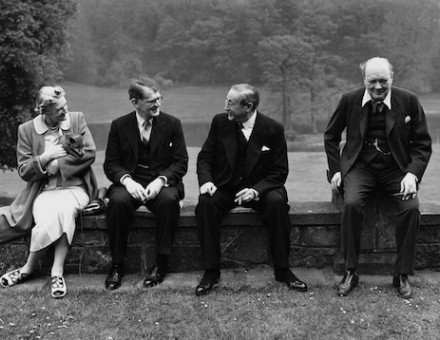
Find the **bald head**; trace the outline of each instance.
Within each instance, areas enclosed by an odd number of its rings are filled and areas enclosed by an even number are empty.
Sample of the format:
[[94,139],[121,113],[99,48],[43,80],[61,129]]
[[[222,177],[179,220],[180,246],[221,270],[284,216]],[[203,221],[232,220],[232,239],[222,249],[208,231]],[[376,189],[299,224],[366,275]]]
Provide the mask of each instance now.
[[392,83],[393,79],[393,72],[391,63],[385,58],[375,57],[368,60],[360,65],[362,72],[363,76],[364,84],[373,101],[378,102],[382,102],[388,94],[391,88]]

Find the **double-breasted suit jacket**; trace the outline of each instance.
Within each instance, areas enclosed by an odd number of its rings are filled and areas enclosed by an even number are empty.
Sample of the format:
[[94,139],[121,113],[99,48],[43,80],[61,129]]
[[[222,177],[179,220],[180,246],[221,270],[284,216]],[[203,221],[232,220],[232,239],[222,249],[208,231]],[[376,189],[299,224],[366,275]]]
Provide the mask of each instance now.
[[[406,90],[396,87],[392,87],[391,94],[391,110],[385,110],[386,137],[391,152],[398,166],[403,173],[412,173],[421,181],[431,155],[431,142],[423,109],[416,95]],[[342,180],[356,161],[363,147],[367,128],[368,112],[368,105],[362,106],[362,100],[365,88],[361,88],[343,95],[333,115],[330,120],[324,137],[329,169],[330,180],[336,172],[341,172]],[[341,134],[346,128],[346,142],[341,154],[340,149]]]
[[[184,196],[184,189],[182,181],[182,177],[186,174],[188,158],[184,137],[180,120],[164,112],[160,112],[160,115],[154,118],[150,140],[150,160],[149,169],[153,179],[164,175],[167,179],[167,185],[177,187],[181,200]],[[104,170],[109,180],[118,185],[122,176],[133,174],[138,164],[138,151],[140,135],[136,118],[136,114],[134,111],[113,121],[110,129],[104,165]]]
[[[257,111],[255,124],[247,146],[245,166],[245,173],[250,185],[258,192],[260,196],[264,196],[269,190],[281,189],[285,192],[284,186],[288,173],[288,166],[287,149],[284,134],[284,130],[281,124]],[[197,166],[198,178],[200,186],[207,182],[212,182],[219,188],[226,186],[233,176],[238,147],[237,128],[237,123],[228,120],[226,112],[214,116],[209,134],[198,156]]]

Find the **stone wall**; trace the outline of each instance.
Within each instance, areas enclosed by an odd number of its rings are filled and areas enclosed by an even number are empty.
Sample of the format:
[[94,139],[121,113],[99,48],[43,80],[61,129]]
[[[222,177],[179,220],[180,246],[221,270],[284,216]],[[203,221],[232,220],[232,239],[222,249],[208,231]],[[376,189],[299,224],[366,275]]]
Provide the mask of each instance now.
[[[292,267],[308,267],[321,268],[330,266],[340,273],[343,269],[343,260],[340,250],[340,210],[337,204],[329,202],[312,202],[298,203],[292,202],[290,211],[291,233],[291,246],[290,263]],[[222,249],[222,265],[226,267],[249,266],[271,262],[265,228],[261,224],[256,213],[249,209],[238,208],[227,214],[223,221],[221,245]],[[367,209],[366,227],[363,234],[362,253],[360,259],[360,271],[373,273],[392,272],[395,258],[395,247],[393,217],[386,202],[379,197],[373,199]],[[107,271],[111,263],[104,215],[79,217],[77,229],[65,268],[67,273],[102,273]],[[140,208],[130,226],[131,230],[126,263],[130,272],[144,272],[155,258],[154,216],[144,209]],[[193,206],[186,206],[182,210],[172,255],[170,259],[170,271],[201,270],[200,252]],[[423,205],[421,209],[422,213],[422,224],[418,239],[416,261],[417,269],[428,268],[433,269],[440,268],[440,205]],[[3,272],[9,268],[21,266],[25,261],[28,250],[29,237],[0,244],[0,271]],[[48,272],[51,261],[51,251],[39,267],[39,271]]]

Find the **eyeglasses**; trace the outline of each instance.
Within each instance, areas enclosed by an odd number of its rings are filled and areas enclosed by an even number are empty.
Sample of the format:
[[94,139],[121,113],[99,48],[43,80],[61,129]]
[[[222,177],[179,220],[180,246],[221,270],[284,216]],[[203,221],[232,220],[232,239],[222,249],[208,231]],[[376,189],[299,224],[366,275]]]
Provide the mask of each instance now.
[[226,99],[225,102],[225,106],[230,107],[237,104],[237,103],[234,102],[229,99]]
[[151,105],[155,104],[156,102],[161,103],[161,102],[163,98],[164,97],[160,96],[159,97],[152,99],[148,100],[144,99],[141,99],[148,104]]

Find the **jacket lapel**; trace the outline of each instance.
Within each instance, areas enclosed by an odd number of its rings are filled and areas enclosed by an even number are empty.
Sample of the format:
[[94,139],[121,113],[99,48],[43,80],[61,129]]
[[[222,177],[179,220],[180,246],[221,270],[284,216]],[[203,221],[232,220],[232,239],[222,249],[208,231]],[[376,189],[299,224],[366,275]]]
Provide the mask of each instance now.
[[354,117],[358,117],[359,121],[359,125],[362,142],[364,140],[366,131],[367,129],[368,117],[368,113],[370,104],[368,102],[366,105],[362,106],[357,106],[356,109],[359,112],[355,112]]
[[167,135],[165,134],[166,130],[166,123],[165,123],[162,115],[159,115],[153,119],[153,124],[151,132],[150,141],[150,155],[153,155],[158,146],[159,145],[162,138],[161,137]]
[[257,116],[253,130],[248,142],[246,157],[245,166],[246,175],[249,176],[257,162],[261,154],[262,144],[262,135],[264,135],[264,131],[265,127],[264,123],[261,119],[260,113],[256,112]]
[[386,109],[385,114],[385,119],[386,131],[387,135],[389,135],[397,120],[401,111],[400,107],[401,107],[400,103],[398,102],[392,92],[391,95],[392,96],[391,101],[391,110]]
[[235,122],[231,121],[228,120],[226,123],[226,127],[224,136],[222,137],[226,155],[231,169],[235,168],[234,167],[237,155],[238,139],[237,132],[237,126]]
[[127,139],[135,156],[136,160],[138,156],[138,144],[140,136],[135,112],[131,112],[133,113],[130,115],[128,123],[126,127],[127,132],[123,135],[127,136]]

